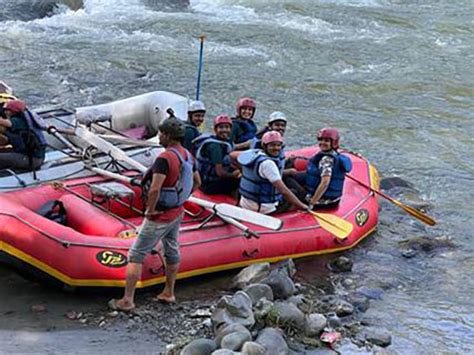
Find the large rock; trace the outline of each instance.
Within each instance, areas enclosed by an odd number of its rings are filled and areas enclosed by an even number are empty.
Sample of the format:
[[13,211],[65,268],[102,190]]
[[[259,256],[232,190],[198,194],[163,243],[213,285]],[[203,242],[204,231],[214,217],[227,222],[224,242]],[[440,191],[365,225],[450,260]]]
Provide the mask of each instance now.
[[287,259],[274,264],[274,269],[275,269],[287,275],[288,277],[293,278],[293,277],[296,273],[296,267],[293,260],[291,259]]
[[217,346],[214,340],[210,339],[203,338],[194,340],[183,348],[180,354],[181,355],[208,355],[212,353],[213,351],[217,349]]
[[285,299],[293,295],[296,291],[294,283],[288,276],[282,273],[277,270],[272,270],[268,276],[260,282],[269,285],[272,289],[275,299]]
[[223,338],[228,335],[236,332],[241,333],[247,334],[251,339],[251,336],[249,330],[242,325],[237,323],[235,323],[219,328],[215,333],[215,341],[218,347],[220,347],[222,342]]
[[305,335],[309,337],[315,337],[320,335],[320,334],[324,329],[327,325],[327,320],[325,316],[321,314],[315,313],[306,316]]
[[291,303],[285,302],[280,302],[275,304],[272,311],[275,311],[278,316],[278,323],[284,326],[288,326],[289,325],[298,329],[303,330],[305,327],[305,315],[298,307]]
[[232,355],[237,354],[233,351],[228,349],[219,349],[215,351],[210,355]]
[[266,353],[266,348],[263,346],[255,342],[249,341],[243,344],[241,351],[243,355],[265,355]]
[[252,304],[255,305],[260,299],[265,298],[270,301],[273,301],[274,297],[273,296],[273,292],[270,286],[266,284],[258,283],[254,284],[252,284],[247,286],[244,288],[244,292],[248,294],[252,301]]
[[235,332],[228,334],[222,338],[221,344],[221,348],[227,349],[231,350],[236,351],[240,350],[244,343],[248,341],[251,341],[252,339],[250,332],[247,329],[246,333],[245,331],[241,331]]
[[238,323],[250,328],[256,323],[252,309],[252,302],[249,296],[244,291],[238,291],[232,296],[223,296],[218,302],[215,309],[212,314],[211,318],[215,329],[227,324]]
[[258,264],[254,264],[247,267],[242,270],[233,278],[232,283],[232,288],[243,289],[248,285],[253,283],[257,283],[266,277],[267,277],[270,271],[270,263],[260,263]]
[[391,343],[391,336],[389,332],[383,329],[375,328],[368,328],[365,336],[366,340],[373,344],[383,347],[389,346]]
[[255,342],[261,345],[266,348],[267,354],[276,355],[285,355],[289,354],[289,349],[287,344],[280,330],[273,328],[264,328],[259,334]]

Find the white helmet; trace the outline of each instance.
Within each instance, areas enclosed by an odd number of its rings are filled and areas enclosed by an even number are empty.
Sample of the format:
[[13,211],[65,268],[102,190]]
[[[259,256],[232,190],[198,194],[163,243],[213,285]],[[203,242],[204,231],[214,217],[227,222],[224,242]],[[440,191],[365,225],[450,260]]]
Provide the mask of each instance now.
[[287,123],[287,119],[284,113],[279,111],[274,111],[276,112],[272,112],[269,116],[268,125],[270,125],[274,122],[278,121],[282,121],[286,123]]
[[201,111],[206,111],[205,105],[200,101],[191,101],[189,104],[188,109],[188,113],[191,113]]

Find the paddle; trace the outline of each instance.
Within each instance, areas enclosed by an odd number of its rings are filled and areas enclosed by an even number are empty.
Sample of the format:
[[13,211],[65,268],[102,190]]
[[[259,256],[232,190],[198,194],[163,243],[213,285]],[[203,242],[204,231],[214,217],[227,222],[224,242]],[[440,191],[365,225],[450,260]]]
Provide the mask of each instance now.
[[199,36],[200,44],[199,56],[198,67],[197,79],[196,92],[196,100],[199,100],[200,92],[201,74],[202,70],[203,56],[203,50],[205,37],[206,36],[203,35]]
[[[108,154],[113,158],[124,162],[132,166],[142,173],[146,173],[147,168],[137,161],[127,156],[124,151],[99,137],[93,133],[84,129],[80,127],[76,127],[76,135],[95,147],[100,150]],[[239,222],[229,217],[222,215],[216,211],[212,211],[217,213],[215,214],[226,222],[244,231],[245,234],[248,235],[258,237],[258,235],[247,227]]]
[[355,178],[350,175],[346,174],[347,177],[363,186],[398,206],[408,213],[424,223],[425,223],[431,226],[435,226],[436,222],[433,218],[414,208],[404,204],[396,199],[389,196],[374,188],[373,188],[359,180]]
[[353,225],[349,222],[335,215],[326,213],[322,213],[311,211],[307,212],[311,213],[318,222],[321,227],[332,234],[337,238],[342,240],[346,239],[353,229]]
[[[239,207],[224,203],[215,203],[202,199],[194,197],[190,197],[188,200],[203,207],[214,211],[223,216],[249,222],[253,224],[268,228],[269,229],[276,230],[280,229],[283,223],[282,221],[276,218],[251,211],[246,210]],[[99,168],[87,166],[88,169],[104,176],[120,181],[132,184],[136,186],[140,186],[140,181],[135,178],[128,177]],[[247,229],[249,228],[243,226]]]

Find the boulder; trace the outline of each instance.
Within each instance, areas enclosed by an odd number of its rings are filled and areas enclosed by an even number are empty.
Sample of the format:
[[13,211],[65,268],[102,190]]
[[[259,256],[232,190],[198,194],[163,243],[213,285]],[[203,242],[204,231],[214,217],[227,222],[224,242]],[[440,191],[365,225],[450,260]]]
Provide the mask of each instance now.
[[272,289],[275,299],[285,299],[293,295],[296,291],[294,283],[288,276],[283,274],[277,270],[272,270],[268,276],[260,282],[269,285]]
[[214,340],[205,338],[202,338],[194,340],[193,341],[185,346],[182,350],[180,354],[181,355],[208,355],[212,353],[216,348],[217,350],[217,346]]
[[273,268],[281,273],[285,274],[287,276],[292,279],[296,273],[296,267],[293,260],[291,259],[287,259],[274,264]]
[[244,291],[238,291],[232,296],[223,296],[218,302],[212,314],[211,318],[215,329],[225,324],[239,323],[247,327],[251,327],[254,325],[255,321],[254,315],[252,309],[252,302],[249,296]]
[[265,347],[255,342],[249,341],[243,344],[241,351],[243,355],[264,355],[267,353]]
[[257,283],[266,277],[267,277],[270,271],[270,263],[260,263],[258,264],[254,264],[247,267],[243,269],[233,278],[232,283],[232,288],[242,289],[249,285],[253,283]]
[[280,302],[275,304],[272,311],[275,311],[278,316],[279,321],[278,322],[279,325],[287,326],[290,325],[298,329],[303,330],[305,327],[305,315],[298,307],[291,303],[285,302]]
[[247,293],[252,301],[252,304],[255,305],[261,298],[265,298],[270,301],[273,301],[273,292],[270,286],[266,284],[258,283],[254,284],[250,284],[244,288],[244,292]]
[[390,345],[391,343],[391,336],[389,332],[383,329],[377,328],[369,328],[366,332],[365,339],[371,343],[382,347],[386,347]]
[[251,341],[252,339],[250,332],[248,330],[246,331],[239,331],[228,334],[223,337],[221,343],[221,348],[236,351],[240,350],[244,343],[248,341]]
[[289,354],[289,349],[287,344],[280,330],[273,328],[264,328],[259,334],[255,342],[261,345],[266,348],[267,354],[276,355],[285,355]]
[[325,316],[321,314],[315,313],[306,316],[305,333],[306,336],[311,337],[316,337],[320,335],[320,334],[324,329],[327,325],[327,320]]
[[215,336],[215,340],[216,344],[220,347],[223,339],[226,336],[233,333],[246,333],[251,339],[251,336],[249,330],[242,325],[237,323],[235,323],[220,328],[216,330]]

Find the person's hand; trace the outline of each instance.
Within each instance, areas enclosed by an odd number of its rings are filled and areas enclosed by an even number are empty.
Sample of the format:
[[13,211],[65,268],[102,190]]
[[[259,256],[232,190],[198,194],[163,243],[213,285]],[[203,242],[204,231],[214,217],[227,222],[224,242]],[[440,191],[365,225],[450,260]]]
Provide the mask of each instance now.
[[309,204],[314,206],[315,205],[317,204],[318,200],[319,199],[315,199],[313,196],[309,201]]
[[232,173],[232,177],[237,179],[241,178],[242,174],[241,174],[240,170],[234,170]]

